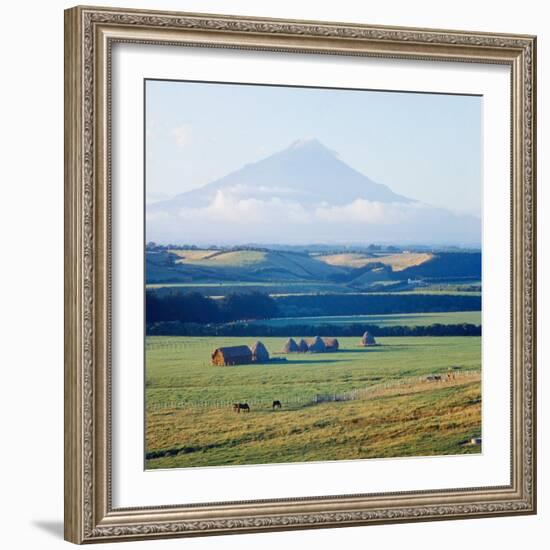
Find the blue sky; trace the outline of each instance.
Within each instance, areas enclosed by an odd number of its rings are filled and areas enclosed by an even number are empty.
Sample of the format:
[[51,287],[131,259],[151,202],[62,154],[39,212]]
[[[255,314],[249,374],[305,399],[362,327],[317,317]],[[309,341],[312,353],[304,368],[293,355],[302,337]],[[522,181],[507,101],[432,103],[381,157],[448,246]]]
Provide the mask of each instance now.
[[146,152],[147,158],[146,191],[148,202],[170,197],[198,187],[289,146],[294,140],[314,137],[338,153],[341,159],[373,180],[387,185],[395,192],[425,203],[461,213],[480,215],[482,190],[481,97],[426,94],[321,89],[157,81],[146,82]]

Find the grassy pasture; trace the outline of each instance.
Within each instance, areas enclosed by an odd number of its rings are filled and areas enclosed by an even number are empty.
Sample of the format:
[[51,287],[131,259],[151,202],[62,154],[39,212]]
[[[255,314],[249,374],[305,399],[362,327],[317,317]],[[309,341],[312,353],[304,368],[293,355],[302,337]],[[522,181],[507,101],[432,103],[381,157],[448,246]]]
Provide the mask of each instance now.
[[356,253],[343,253],[317,256],[318,259],[330,265],[360,268],[372,263],[381,263],[385,265],[391,266],[394,272],[401,271],[413,266],[419,265],[433,258],[433,254],[429,253],[422,253],[406,252],[404,253],[381,255],[375,255]]
[[170,250],[170,252],[180,257],[177,263],[188,264],[244,267],[252,264],[264,262],[268,253],[262,251],[248,250],[241,250],[224,252],[207,250],[179,250]]
[[182,292],[199,292],[207,296],[214,297],[224,296],[232,293],[255,292],[260,292],[268,294],[274,297],[281,296],[297,296],[327,294],[381,295],[389,295],[396,294],[400,295],[417,294],[431,295],[480,296],[481,292],[457,288],[448,289],[440,285],[432,287],[422,287],[399,291],[392,290],[386,291],[380,290],[365,292],[358,291],[357,287],[339,283],[325,282],[292,281],[268,282],[228,281],[226,282],[205,283],[193,282],[171,283],[150,283],[146,285],[146,289],[161,293]]
[[[476,337],[400,338],[379,338],[380,346],[372,348],[359,348],[357,338],[341,338],[338,353],[275,355],[283,346],[285,338],[261,338],[273,357],[288,359],[268,364],[215,367],[210,365],[210,353],[214,348],[225,345],[252,344],[251,338],[177,337],[148,337],[146,341],[146,447],[148,468],[227,465],[463,453],[479,452],[480,448],[461,445],[465,440],[481,434],[480,385],[481,339]],[[315,396],[321,394],[343,394],[366,389],[371,391],[366,398],[347,401],[315,403]],[[460,367],[456,381],[427,383],[424,379],[427,374],[446,373],[451,366]],[[232,402],[249,402],[252,409],[251,413],[233,414],[230,406]],[[270,405],[277,398],[283,403],[282,411],[272,411]]]
[[216,253],[216,251],[199,249],[192,249],[186,250],[174,249],[168,251],[173,254],[179,257],[178,263],[188,263],[199,262],[206,259]]
[[177,249],[169,251],[178,257],[177,264],[218,269],[228,269],[233,275],[240,274],[248,276],[254,273],[262,280],[266,274],[268,279],[285,274],[287,279],[297,278],[307,280],[323,279],[327,275],[334,272],[335,268],[306,254],[272,250],[253,250],[249,249],[235,250],[196,250]]
[[280,295],[300,295],[334,293],[338,294],[350,292],[354,292],[354,290],[338,283],[324,282],[292,281],[255,282],[247,281],[229,281],[225,282],[205,283],[155,283],[147,284],[147,290],[153,290],[160,293],[173,292],[199,292],[208,296],[224,296],[231,293],[260,292],[275,296]]
[[[430,287],[421,287],[411,290],[402,291],[398,292],[394,292],[402,295],[411,294],[434,295],[468,296],[481,296],[481,291],[477,290],[449,289],[443,288],[436,286]],[[389,292],[384,294],[391,294]]]
[[[276,251],[252,250],[248,249],[223,251],[222,250],[186,249],[175,249],[168,251],[179,257],[178,263],[187,264],[229,266],[240,267],[269,262],[280,264],[284,262],[294,263],[298,260],[304,261],[303,254],[294,254]],[[315,265],[317,260],[333,266],[360,268],[372,263],[381,263],[392,267],[394,271],[400,271],[413,266],[419,265],[433,258],[433,254],[427,253],[404,252],[395,254],[379,254],[375,255],[363,253],[342,253],[322,255],[309,255],[314,262],[306,262],[310,265]]]
[[336,325],[365,324],[369,324],[381,326],[423,326],[435,324],[457,324],[468,323],[477,325],[481,325],[481,311],[466,311],[462,312],[409,313],[399,314],[369,315],[334,316],[273,318],[265,320],[248,321],[248,324],[255,324],[267,326],[278,326],[309,325],[316,326],[326,324]]

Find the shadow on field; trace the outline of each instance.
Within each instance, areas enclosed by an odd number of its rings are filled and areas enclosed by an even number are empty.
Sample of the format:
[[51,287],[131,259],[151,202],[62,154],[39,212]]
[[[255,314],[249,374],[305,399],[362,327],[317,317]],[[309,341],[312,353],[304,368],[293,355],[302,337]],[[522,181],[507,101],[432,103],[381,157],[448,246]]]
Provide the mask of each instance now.
[[286,359],[285,361],[275,362],[275,361],[269,364],[271,366],[279,365],[282,366],[296,364],[327,364],[343,362],[345,361],[342,359],[315,359],[311,360],[307,359]]
[[340,349],[334,352],[324,352],[327,353],[366,353],[383,352],[392,351],[392,348],[388,346],[375,346],[367,347],[357,346],[357,348],[345,349]]
[[294,363],[303,363],[307,362],[312,363],[335,362],[342,361],[342,359],[314,359],[310,360],[309,358],[318,357],[329,357],[334,355],[347,354],[366,354],[392,351],[392,349],[388,347],[376,346],[365,348],[360,347],[349,349],[340,349],[336,351],[330,351],[319,353],[307,353],[275,354],[273,355],[285,356],[287,361],[281,361],[281,364],[293,362]]

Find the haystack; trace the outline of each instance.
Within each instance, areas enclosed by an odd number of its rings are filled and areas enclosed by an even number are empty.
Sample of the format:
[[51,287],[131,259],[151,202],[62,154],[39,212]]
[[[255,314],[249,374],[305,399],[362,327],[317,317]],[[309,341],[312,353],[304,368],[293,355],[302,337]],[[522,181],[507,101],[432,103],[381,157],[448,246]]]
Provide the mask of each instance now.
[[335,338],[323,338],[323,341],[325,345],[326,349],[326,351],[337,351],[339,348],[339,343],[337,339]]
[[306,341],[303,338],[299,341],[298,346],[298,351],[303,353],[308,351],[308,345]]
[[363,336],[361,340],[361,345],[364,346],[373,346],[377,345],[377,344],[373,335],[367,331],[363,334]]
[[315,353],[321,353],[326,351],[326,347],[325,344],[322,339],[318,336],[317,335],[314,339],[308,342],[308,351]]
[[269,353],[266,347],[261,341],[257,341],[251,346],[250,350],[252,354],[252,358],[253,362],[260,363],[264,363],[269,361]]
[[299,348],[296,342],[293,338],[289,338],[286,342],[283,348],[283,353],[294,353],[299,351]]

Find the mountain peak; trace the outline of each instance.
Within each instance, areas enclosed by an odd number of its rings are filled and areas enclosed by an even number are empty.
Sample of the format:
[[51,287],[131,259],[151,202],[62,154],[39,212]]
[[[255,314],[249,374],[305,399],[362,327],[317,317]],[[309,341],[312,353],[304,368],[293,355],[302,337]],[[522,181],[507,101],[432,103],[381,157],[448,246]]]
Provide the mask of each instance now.
[[322,152],[330,154],[336,157],[336,153],[327,147],[316,138],[314,137],[309,137],[307,138],[299,139],[291,143],[287,150],[296,151],[301,151]]
[[334,152],[315,138],[296,140],[284,149],[262,159],[244,166],[203,186],[178,195],[168,200],[147,205],[147,239],[162,242],[217,242],[240,243],[253,241],[261,243],[326,242],[372,242],[379,241],[432,242],[436,239],[457,242],[478,242],[479,224],[440,209],[429,207],[392,191],[388,186],[376,182],[347,164]]
[[281,201],[294,204],[306,209],[311,209],[320,204],[339,206],[353,203],[356,199],[380,203],[410,203],[411,199],[394,193],[389,187],[372,181],[368,177],[349,166],[339,158],[338,153],[328,148],[315,137],[293,141],[288,147],[258,161],[245,165],[241,168],[202,187],[181,194],[168,201],[157,202],[148,206],[149,211],[169,211],[178,212],[186,208],[203,208],[213,204],[216,197],[228,197],[232,200],[252,199],[256,201]]

